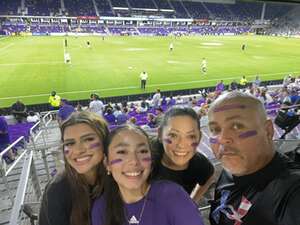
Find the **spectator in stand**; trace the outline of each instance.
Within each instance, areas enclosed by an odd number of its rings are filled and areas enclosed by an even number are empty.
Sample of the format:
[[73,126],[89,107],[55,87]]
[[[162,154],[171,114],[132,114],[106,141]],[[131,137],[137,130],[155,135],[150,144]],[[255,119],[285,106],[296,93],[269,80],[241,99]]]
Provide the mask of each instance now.
[[262,88],[261,91],[260,97],[259,95],[258,98],[265,106],[270,103],[273,102],[273,99],[270,95],[267,90],[267,88]]
[[158,126],[156,123],[155,119],[155,115],[152,113],[148,113],[147,116],[147,125],[145,126],[148,126],[150,128],[154,128]]
[[285,76],[283,80],[283,87],[288,87],[288,86],[292,81],[292,76],[293,75],[289,74]]
[[129,124],[135,125],[137,121],[137,119],[136,118],[132,116],[133,117],[130,117],[127,121],[128,125]]
[[166,106],[167,104],[166,96],[163,96],[161,102],[161,106]]
[[291,104],[291,98],[289,92],[287,88],[283,88],[280,94],[280,102],[282,103],[286,102],[290,102]]
[[260,87],[261,81],[258,75],[257,75],[255,79],[254,81],[253,79],[252,86],[254,89],[255,89]]
[[153,95],[152,100],[152,107],[155,108],[159,107],[160,106],[160,102],[161,96],[160,89],[157,89],[156,93]]
[[78,113],[79,112],[83,111],[83,106],[78,102],[75,109]]
[[232,91],[237,90],[239,86],[237,82],[234,80],[230,83],[230,90]]
[[155,109],[155,124],[158,126],[160,126],[161,121],[162,122],[164,115],[163,109],[160,107],[159,107]]
[[245,76],[243,76],[240,80],[240,84],[239,82],[240,86],[241,89],[246,88],[248,82]]
[[140,105],[137,109],[137,112],[140,113],[144,113],[148,111],[149,105],[145,100],[146,99],[142,99],[141,103],[140,101]]
[[38,123],[36,122],[40,121],[40,118],[34,111],[30,111],[28,116],[27,117],[27,122]]
[[106,104],[104,108],[104,112],[103,113],[105,114],[109,108],[111,111],[112,112],[113,112],[113,108],[114,109],[111,102],[110,102]]
[[197,151],[197,147],[201,139],[201,135],[199,117],[192,108],[185,108],[173,107],[166,112],[160,125],[158,131],[158,136],[153,139],[152,144],[153,150],[156,151],[154,158],[155,163],[153,173],[156,178],[160,179],[171,180],[181,185],[197,204],[199,203],[203,195],[207,190],[213,181],[214,167],[206,157]]
[[112,125],[110,124],[115,124],[116,120],[116,119],[111,108],[107,108],[106,112],[104,113],[104,117],[109,124]]
[[[8,147],[10,143],[10,139],[8,131],[8,125],[6,120],[4,116],[1,115],[1,110],[0,113],[0,153]],[[3,157],[6,162],[6,163],[10,163],[14,161],[14,155],[12,151],[10,150],[6,153],[5,153]]]
[[11,107],[11,111],[13,115],[17,121],[19,123],[21,123],[25,118],[26,120],[28,113],[27,115],[26,108],[26,107],[24,103],[23,103],[19,100],[17,100]]
[[58,110],[60,105],[61,97],[58,95],[57,95],[56,91],[52,91],[48,101],[50,105],[50,110]]
[[176,101],[177,104],[183,104],[184,102],[181,96],[179,95],[178,94]]
[[170,98],[167,104],[169,107],[174,106],[176,104],[176,100],[172,97],[174,96],[170,96]]
[[222,93],[225,89],[225,84],[224,86],[223,80],[220,80],[219,84],[218,82],[215,89],[215,90],[217,93],[218,94]]
[[296,85],[294,85],[297,90],[300,90],[300,74],[295,80],[294,84]]
[[113,114],[115,117],[116,119],[119,115],[123,114],[121,110],[121,107],[117,104],[115,104],[113,112]]
[[300,97],[297,91],[296,90],[292,90],[291,93],[290,97],[291,101],[291,103],[295,105],[296,104],[300,104]]
[[61,99],[60,107],[58,112],[58,116],[57,114],[59,124],[60,124],[66,120],[74,111],[75,113],[75,108],[71,105],[70,105],[66,99]]
[[92,100],[89,105],[89,109],[90,111],[95,113],[101,116],[103,115],[104,106],[103,102],[102,102],[97,94],[92,94],[91,97]]

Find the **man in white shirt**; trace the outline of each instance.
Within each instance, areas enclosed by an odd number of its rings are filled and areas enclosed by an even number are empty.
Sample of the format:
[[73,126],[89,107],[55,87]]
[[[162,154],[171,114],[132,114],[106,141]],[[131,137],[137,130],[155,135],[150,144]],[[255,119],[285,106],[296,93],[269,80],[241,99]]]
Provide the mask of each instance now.
[[104,105],[102,101],[100,100],[98,95],[96,94],[92,94],[92,100],[89,105],[89,111],[93,112],[101,116],[102,116],[103,111],[104,107]]
[[158,108],[160,104],[160,100],[161,96],[160,89],[157,89],[156,93],[153,95],[152,100],[152,104],[153,108]]

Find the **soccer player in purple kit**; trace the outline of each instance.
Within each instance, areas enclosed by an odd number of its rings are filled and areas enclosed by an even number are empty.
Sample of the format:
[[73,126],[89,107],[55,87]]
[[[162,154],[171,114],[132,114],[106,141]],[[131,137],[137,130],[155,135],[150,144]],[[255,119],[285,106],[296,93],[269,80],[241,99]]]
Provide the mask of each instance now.
[[152,164],[152,157],[148,135],[140,128],[129,124],[115,128],[110,134],[105,145],[105,152],[106,158],[105,162],[108,176],[106,177],[104,193],[100,198],[95,201],[92,211],[92,225],[125,225],[129,224],[148,225],[152,225],[156,224],[163,225],[203,225],[202,218],[196,206],[185,191],[178,185],[169,181],[154,181],[151,176]]
[[212,150],[222,164],[224,168],[216,185],[215,195],[214,199],[211,203],[210,221],[212,225],[292,225],[300,224],[300,165],[283,155],[277,152],[274,146],[273,139],[274,130],[272,121],[268,119],[264,106],[258,98],[241,92],[233,91],[222,95],[211,104],[208,115],[209,120],[210,140]]

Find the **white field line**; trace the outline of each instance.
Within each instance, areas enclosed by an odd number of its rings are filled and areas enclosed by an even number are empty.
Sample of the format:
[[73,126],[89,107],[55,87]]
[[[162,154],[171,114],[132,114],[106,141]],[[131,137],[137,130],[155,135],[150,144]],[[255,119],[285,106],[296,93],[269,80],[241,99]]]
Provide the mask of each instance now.
[[8,38],[9,37],[11,36],[0,36],[0,40],[3,40]]
[[15,44],[11,43],[3,47],[0,47],[0,52],[1,52],[14,45]]
[[[116,90],[139,89],[139,86],[127,86],[129,87],[109,88],[103,89],[85,90],[77,91],[63,92],[57,93],[61,95],[68,94],[85,93],[98,92],[102,92]],[[174,85],[185,84],[200,83],[204,83],[212,81],[220,81],[221,79],[219,78],[217,79],[203,80],[199,80],[184,82],[163,83],[159,84],[155,84],[147,85],[147,87],[157,87]],[[4,97],[0,98],[0,100],[18,99],[23,98],[40,97],[45,96],[49,96],[49,92],[45,94],[40,94],[32,95],[20,96]],[[289,72],[271,73],[263,74],[259,74],[260,77],[266,77],[280,74],[285,75],[283,74],[295,73],[299,73],[300,71],[293,71],[295,72],[287,71]],[[227,80],[240,79],[241,76],[237,77],[234,77],[224,78],[221,80]],[[244,75],[247,77],[254,77],[258,75],[256,74],[254,75]],[[203,76],[199,77],[202,78],[202,77]]]

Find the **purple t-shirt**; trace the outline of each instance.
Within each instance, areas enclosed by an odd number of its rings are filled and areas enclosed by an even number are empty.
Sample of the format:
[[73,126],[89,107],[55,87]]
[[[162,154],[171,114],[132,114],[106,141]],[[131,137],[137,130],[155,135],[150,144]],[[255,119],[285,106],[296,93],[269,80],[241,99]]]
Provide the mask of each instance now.
[[[137,202],[130,204],[125,204],[128,220],[129,221],[139,220],[141,222],[137,225],[204,225],[203,220],[196,206],[192,201],[188,194],[184,191],[182,187],[170,181],[156,181],[151,184],[151,187],[146,197],[147,199],[145,204],[145,197]],[[92,211],[92,225],[105,225],[105,195],[97,199],[94,203]],[[140,217],[143,206],[144,210],[142,216]]]
[[66,104],[60,108],[58,112],[58,117],[63,121],[67,119],[75,110],[73,106],[71,105]]

